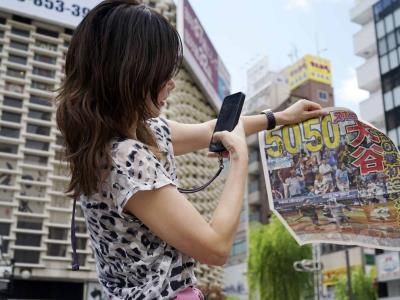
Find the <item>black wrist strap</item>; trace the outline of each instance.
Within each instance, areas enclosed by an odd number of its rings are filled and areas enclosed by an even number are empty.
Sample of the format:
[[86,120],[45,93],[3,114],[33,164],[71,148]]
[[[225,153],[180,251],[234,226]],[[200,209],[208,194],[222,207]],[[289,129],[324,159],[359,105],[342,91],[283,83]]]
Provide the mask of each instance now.
[[178,188],[178,190],[179,192],[184,194],[195,193],[200,191],[204,189],[212,183],[219,175],[223,169],[224,168],[222,155],[220,155],[219,158],[219,169],[212,179],[210,180],[206,183],[199,187],[191,188],[193,189]]
[[270,130],[275,128],[276,126],[276,120],[274,114],[271,109],[269,109],[262,112],[262,113],[266,115],[268,123],[267,130]]

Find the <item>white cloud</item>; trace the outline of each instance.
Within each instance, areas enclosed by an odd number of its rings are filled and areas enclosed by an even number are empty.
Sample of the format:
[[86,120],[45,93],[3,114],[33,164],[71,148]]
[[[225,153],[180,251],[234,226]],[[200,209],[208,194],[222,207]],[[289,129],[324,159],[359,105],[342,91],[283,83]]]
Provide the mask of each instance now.
[[356,72],[354,68],[350,68],[348,71],[348,76],[341,82],[337,91],[337,95],[341,103],[357,104],[366,99],[369,97],[369,92],[359,89],[357,79]]
[[290,10],[298,8],[306,9],[307,10],[310,8],[312,0],[287,0],[287,2],[285,6],[285,9]]
[[349,1],[347,0],[286,0],[285,9],[290,10],[297,9],[310,10],[314,4],[315,4],[318,2],[324,2],[326,5],[326,2],[336,3],[338,2],[345,1]]

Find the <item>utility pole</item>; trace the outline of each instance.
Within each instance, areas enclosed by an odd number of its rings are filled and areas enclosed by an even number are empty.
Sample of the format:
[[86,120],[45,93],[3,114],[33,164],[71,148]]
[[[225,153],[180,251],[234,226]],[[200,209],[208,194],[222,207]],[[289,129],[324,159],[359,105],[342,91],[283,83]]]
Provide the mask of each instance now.
[[349,258],[349,254],[348,247],[346,247],[345,252],[346,262],[347,280],[348,300],[353,300],[352,284],[351,281],[351,271]]

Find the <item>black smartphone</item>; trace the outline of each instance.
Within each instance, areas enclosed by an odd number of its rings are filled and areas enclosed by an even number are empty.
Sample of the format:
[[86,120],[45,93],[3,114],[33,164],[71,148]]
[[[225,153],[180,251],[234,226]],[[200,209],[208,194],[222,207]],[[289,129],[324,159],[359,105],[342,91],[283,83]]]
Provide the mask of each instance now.
[[[245,98],[245,94],[239,92],[228,96],[224,98],[217,121],[215,127],[214,132],[223,131],[232,131],[238,123],[241,113],[243,105]],[[222,152],[226,150],[221,142],[210,142],[209,149],[210,152]]]

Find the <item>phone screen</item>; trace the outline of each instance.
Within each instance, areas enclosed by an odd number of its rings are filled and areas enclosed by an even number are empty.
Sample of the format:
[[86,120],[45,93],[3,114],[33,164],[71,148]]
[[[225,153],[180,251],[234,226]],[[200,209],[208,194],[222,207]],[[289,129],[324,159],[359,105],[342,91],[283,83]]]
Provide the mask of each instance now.
[[[227,130],[228,131],[232,131],[238,123],[243,105],[245,97],[243,93],[239,92],[228,96],[224,99],[217,121],[214,132]],[[226,151],[225,147],[219,142],[215,143],[210,143],[209,151],[213,152],[219,152]]]

